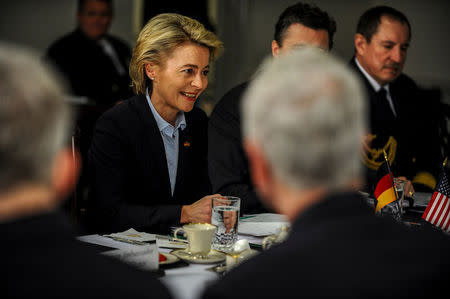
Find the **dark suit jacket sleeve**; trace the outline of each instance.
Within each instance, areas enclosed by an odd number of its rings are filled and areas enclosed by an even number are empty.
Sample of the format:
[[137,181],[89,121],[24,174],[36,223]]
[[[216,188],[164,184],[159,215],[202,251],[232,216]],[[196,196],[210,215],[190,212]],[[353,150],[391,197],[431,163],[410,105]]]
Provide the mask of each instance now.
[[213,190],[213,193],[219,193],[223,195],[231,195],[241,198],[241,212],[246,213],[253,213],[266,211],[265,209],[257,196],[249,174],[248,162],[242,144],[240,114],[239,109],[241,98],[247,84],[242,84],[228,92],[216,106],[210,117],[208,129],[208,160],[209,174]]
[[134,158],[127,138],[128,133],[119,125],[115,119],[104,115],[97,123],[92,144],[89,155],[92,179],[91,196],[95,212],[93,222],[97,230],[106,231],[115,231],[130,228],[141,229],[154,232],[165,231],[172,225],[178,225],[181,212],[181,205],[167,204],[142,205],[135,202],[155,202],[153,198],[139,199],[133,198],[131,202],[131,197],[144,196],[134,185],[133,169],[135,165],[129,161]]
[[408,105],[404,105],[407,113],[411,120],[404,131],[409,131],[403,139],[408,148],[404,149],[411,155],[404,154],[405,158],[399,157],[399,161],[405,169],[410,163],[412,169],[409,179],[411,179],[417,191],[433,192],[435,181],[430,180],[426,174],[437,180],[440,171],[440,167],[444,158],[441,152],[440,145],[441,143],[439,135],[439,119],[440,99],[438,94],[431,90],[424,89],[417,86],[412,82],[407,85],[404,89],[405,97]]
[[[413,182],[415,190],[430,192],[434,189],[433,181],[438,177],[440,164],[443,159],[440,149],[440,144],[435,104],[439,102],[438,96],[431,91],[422,89],[410,78],[402,73],[390,86],[391,97],[394,101],[398,115],[395,121],[388,122],[378,108],[374,89],[359,69],[352,57],[350,65],[361,80],[366,91],[370,124],[370,132],[377,135],[378,139],[389,136],[393,136],[397,142],[396,156],[392,166],[392,170],[395,176],[404,176]],[[376,184],[376,172],[367,168],[367,180],[369,186]],[[377,144],[375,140],[372,144]],[[381,143],[376,146],[384,145]]]

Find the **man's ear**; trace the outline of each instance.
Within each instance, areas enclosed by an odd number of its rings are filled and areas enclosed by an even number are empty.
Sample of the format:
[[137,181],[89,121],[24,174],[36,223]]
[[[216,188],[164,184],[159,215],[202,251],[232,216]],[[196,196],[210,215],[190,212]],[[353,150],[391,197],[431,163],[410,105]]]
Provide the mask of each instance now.
[[68,194],[73,191],[76,185],[79,176],[80,168],[80,156],[78,152],[73,153],[71,149],[67,148],[60,151],[55,158],[52,169],[52,180],[51,182],[53,191],[58,199],[65,199]]
[[256,142],[248,141],[244,141],[244,148],[247,154],[248,158],[251,178],[254,185],[260,195],[266,198],[270,198],[270,187],[272,183],[272,176],[271,169],[260,147]]
[[362,35],[358,33],[356,33],[354,39],[354,43],[356,51],[357,54],[361,56],[362,55],[364,55],[367,44],[367,42],[366,38]]
[[273,57],[277,57],[280,53],[281,47],[277,42],[276,40],[273,40],[271,45],[272,51],[272,53]]

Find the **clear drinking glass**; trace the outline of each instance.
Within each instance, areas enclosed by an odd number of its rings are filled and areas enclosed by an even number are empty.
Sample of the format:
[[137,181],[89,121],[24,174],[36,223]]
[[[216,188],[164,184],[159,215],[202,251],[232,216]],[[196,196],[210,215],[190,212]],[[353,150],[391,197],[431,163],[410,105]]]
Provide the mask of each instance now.
[[404,201],[403,203],[404,197],[404,190],[405,180],[397,178],[394,178],[394,186],[396,190],[398,195],[398,199],[400,208],[401,214],[404,214]]
[[211,223],[217,227],[213,242],[213,249],[225,252],[229,251],[238,239],[238,230],[240,206],[240,198],[231,196],[217,196],[212,199],[212,214]]

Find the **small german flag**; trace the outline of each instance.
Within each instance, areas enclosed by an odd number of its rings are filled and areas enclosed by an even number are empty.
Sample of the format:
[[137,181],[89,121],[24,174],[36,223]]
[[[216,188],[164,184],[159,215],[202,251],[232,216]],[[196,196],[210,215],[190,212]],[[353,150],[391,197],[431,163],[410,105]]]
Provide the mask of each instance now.
[[375,190],[374,194],[377,201],[376,203],[375,212],[378,212],[385,206],[396,200],[396,196],[393,183],[393,177],[388,164],[388,161],[384,161],[377,171],[377,179],[378,179]]
[[191,142],[185,141],[184,143],[184,147],[190,147],[191,144],[189,143]]

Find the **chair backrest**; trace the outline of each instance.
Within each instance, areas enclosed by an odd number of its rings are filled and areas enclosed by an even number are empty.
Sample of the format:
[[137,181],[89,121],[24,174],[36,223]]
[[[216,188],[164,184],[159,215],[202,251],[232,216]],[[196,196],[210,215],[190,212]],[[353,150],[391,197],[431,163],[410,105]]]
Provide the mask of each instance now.
[[[80,180],[80,176],[78,182],[68,201],[66,209],[70,216],[73,223],[83,230],[84,230],[86,216],[87,210],[86,198],[85,193],[86,193],[84,184]],[[83,158],[80,153],[80,149],[81,131],[79,127],[75,124],[71,138],[72,157],[77,165],[82,165],[81,161]]]

